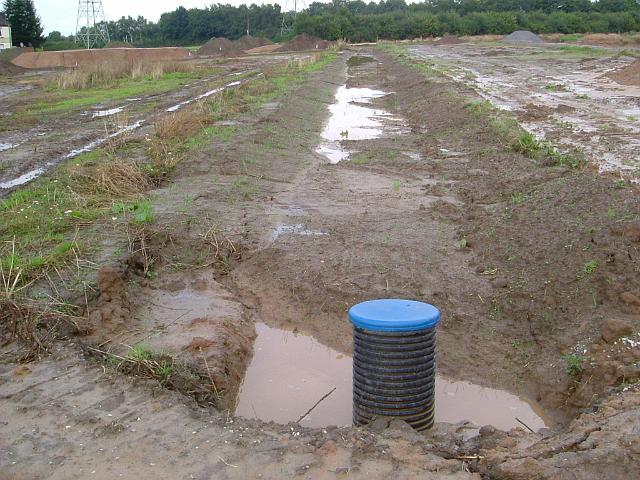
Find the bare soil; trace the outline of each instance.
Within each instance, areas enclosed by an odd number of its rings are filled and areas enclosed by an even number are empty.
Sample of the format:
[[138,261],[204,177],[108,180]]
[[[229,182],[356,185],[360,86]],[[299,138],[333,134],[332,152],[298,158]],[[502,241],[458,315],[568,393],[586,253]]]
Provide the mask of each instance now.
[[548,44],[516,46],[463,44],[438,46],[422,45],[410,48],[411,52],[430,64],[432,68],[469,87],[497,108],[516,118],[523,127],[540,139],[549,141],[564,153],[578,151],[596,168],[628,180],[640,179],[640,164],[637,153],[640,148],[640,88],[636,85],[627,85],[614,81],[607,75],[634,65],[634,57],[618,55],[616,50],[595,50],[576,51]]
[[236,47],[241,50],[245,51],[250,49],[274,44],[269,39],[262,37],[255,37],[248,35],[246,35],[233,42]]
[[242,55],[245,49],[225,38],[212,38],[203,45],[198,51],[199,55],[219,56],[230,57],[236,57]]
[[[574,169],[528,158],[503,144],[488,119],[471,113],[468,103],[481,97],[469,84],[440,75],[423,74],[378,49],[361,48],[370,61],[348,61],[349,52],[257,112],[237,115],[235,136],[228,142],[215,138],[189,155],[166,183],[151,193],[155,221],[131,249],[117,224],[98,235],[102,257],[93,298],[89,298],[85,333],[54,344],[53,353],[23,367],[14,361],[18,342],[4,342],[0,364],[0,409],[13,414],[1,419],[0,465],[7,478],[112,478],[116,476],[184,476],[198,478],[373,478],[495,479],[626,478],[640,466],[640,394],[637,389],[640,321],[640,208],[637,188],[589,168]],[[232,417],[235,395],[251,352],[255,322],[305,332],[342,353],[351,353],[351,329],[345,313],[355,302],[376,297],[415,298],[435,304],[444,312],[438,339],[439,372],[451,377],[502,389],[539,401],[555,424],[535,434],[518,428],[506,433],[487,426],[469,440],[469,423],[442,424],[421,436],[400,423],[381,420],[365,428],[306,429]],[[332,165],[314,150],[338,85],[381,89],[388,94],[372,100],[371,106],[390,112],[404,127],[367,141],[343,140],[340,145],[354,152],[351,159]],[[100,352],[124,356],[136,345],[146,345],[189,367],[168,390],[158,383],[116,373]],[[272,234],[279,225],[300,225],[327,235]],[[202,261],[214,244],[226,248],[224,264]],[[569,376],[564,355],[582,355],[589,359]],[[153,256],[155,277],[145,276],[147,256]],[[198,385],[220,393],[215,397],[201,395]],[[136,253],[112,255],[115,245]]]
[[164,47],[160,48],[110,48],[86,50],[75,50],[40,52],[31,52],[23,53],[13,59],[12,63],[20,67],[31,69],[49,69],[60,67],[73,68],[95,66],[107,62],[115,63],[120,62],[146,62],[176,60],[188,58],[190,54],[189,50],[179,47]]
[[314,50],[323,50],[330,47],[334,42],[327,41],[304,33],[298,35],[288,42],[279,47],[276,51],[283,52],[290,52]]
[[633,86],[640,87],[640,61],[636,61],[636,62],[608,74],[608,77],[620,84],[625,85],[629,85]]

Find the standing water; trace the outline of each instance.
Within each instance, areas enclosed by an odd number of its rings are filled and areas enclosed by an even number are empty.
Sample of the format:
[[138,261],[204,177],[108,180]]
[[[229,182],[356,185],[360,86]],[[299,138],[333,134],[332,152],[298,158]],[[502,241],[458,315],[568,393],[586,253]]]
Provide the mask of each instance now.
[[335,103],[329,106],[330,117],[321,134],[323,142],[315,151],[325,157],[333,164],[349,158],[350,152],[342,147],[340,142],[346,140],[366,140],[379,138],[383,133],[385,125],[383,120],[390,121],[396,120],[390,113],[382,109],[367,106],[372,100],[387,95],[385,92],[368,88],[348,88],[344,85],[338,88],[335,97]]
[[[254,347],[254,356],[241,386],[235,414],[247,418],[256,418],[285,424],[303,418],[299,424],[309,427],[319,427],[333,425],[343,426],[352,424],[352,358],[321,344],[311,336],[271,327],[258,322],[256,329],[258,334]],[[504,391],[483,387],[464,381],[455,381],[436,376],[436,422],[456,423],[467,419],[478,425],[490,425],[506,430],[521,426],[516,417],[534,430],[546,427],[544,416],[537,404]],[[314,408],[315,404],[329,392],[332,392]]]

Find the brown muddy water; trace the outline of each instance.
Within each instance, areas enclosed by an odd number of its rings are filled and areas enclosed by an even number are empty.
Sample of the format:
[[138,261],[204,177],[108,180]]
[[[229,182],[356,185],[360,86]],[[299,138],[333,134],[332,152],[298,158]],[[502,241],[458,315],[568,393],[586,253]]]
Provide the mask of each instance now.
[[[299,424],[309,427],[340,426],[352,425],[352,358],[323,345],[309,335],[270,327],[259,322],[256,326],[258,336],[254,345],[254,356],[241,385],[235,415],[247,418],[255,418],[284,424],[297,421],[325,395],[333,390],[331,394],[319,403]],[[469,420],[477,425],[491,425],[504,430],[522,426],[516,417],[535,431],[550,424],[539,406],[530,401],[507,392],[484,387],[463,381],[458,381],[436,376],[436,421],[452,423]]]

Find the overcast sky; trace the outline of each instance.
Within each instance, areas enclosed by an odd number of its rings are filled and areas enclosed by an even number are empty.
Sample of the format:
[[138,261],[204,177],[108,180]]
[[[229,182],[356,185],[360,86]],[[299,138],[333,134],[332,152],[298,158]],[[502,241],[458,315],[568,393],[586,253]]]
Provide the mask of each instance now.
[[[231,5],[249,4],[278,3],[282,5],[293,5],[293,0],[171,0],[102,0],[107,20],[116,20],[124,16],[136,17],[140,14],[149,20],[156,21],[162,13],[171,11],[181,5],[187,8],[197,7],[201,8],[214,3],[233,4]],[[61,31],[64,35],[75,34],[78,0],[34,0],[36,10],[41,19],[46,34],[53,30]]]

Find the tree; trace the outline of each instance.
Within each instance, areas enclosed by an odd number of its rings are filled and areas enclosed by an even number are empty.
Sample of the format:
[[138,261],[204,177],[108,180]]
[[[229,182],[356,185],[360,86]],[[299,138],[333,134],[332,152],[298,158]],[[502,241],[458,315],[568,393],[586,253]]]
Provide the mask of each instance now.
[[5,0],[4,7],[7,18],[12,30],[12,36],[14,45],[18,46],[21,44],[39,47],[44,40],[42,36],[43,30],[40,19],[36,13],[34,5],[32,0]]

